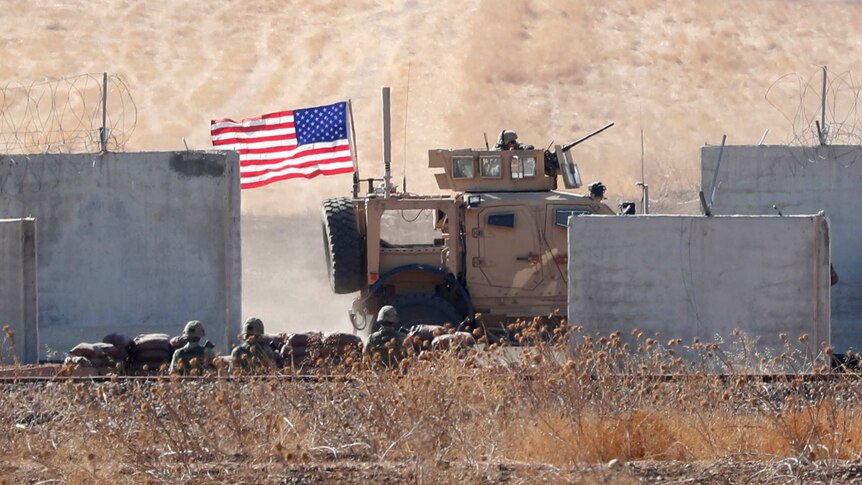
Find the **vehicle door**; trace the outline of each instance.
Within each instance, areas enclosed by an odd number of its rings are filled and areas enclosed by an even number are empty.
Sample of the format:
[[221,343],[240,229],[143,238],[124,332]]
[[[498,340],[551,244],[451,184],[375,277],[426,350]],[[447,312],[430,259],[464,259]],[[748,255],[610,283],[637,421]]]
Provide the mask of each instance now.
[[548,285],[554,288],[550,291],[556,295],[563,296],[567,295],[567,286],[568,276],[567,272],[568,260],[568,229],[567,224],[569,216],[577,216],[591,214],[592,210],[588,205],[568,204],[549,204],[546,209],[543,234],[544,251],[543,258],[545,277],[549,280]]
[[541,261],[543,246],[541,235],[542,229],[533,210],[522,206],[504,206],[479,207],[474,222],[474,228],[468,236],[468,244],[474,247],[476,253],[466,262],[468,266],[467,276],[468,284],[472,287],[482,286],[489,287],[489,295],[515,297],[532,295],[543,282],[544,276]]

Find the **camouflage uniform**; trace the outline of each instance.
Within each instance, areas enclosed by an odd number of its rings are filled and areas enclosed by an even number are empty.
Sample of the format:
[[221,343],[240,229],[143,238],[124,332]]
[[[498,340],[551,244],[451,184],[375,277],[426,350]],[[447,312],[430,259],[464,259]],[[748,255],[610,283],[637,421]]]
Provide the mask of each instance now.
[[284,359],[272,349],[269,345],[257,342],[257,337],[263,334],[263,324],[261,320],[255,317],[251,317],[244,322],[242,337],[245,341],[240,345],[234,348],[231,354],[230,371],[257,374],[271,372],[281,367]]
[[195,320],[187,323],[182,334],[188,338],[188,343],[184,346],[174,352],[170,368],[170,373],[190,374],[196,369],[201,372],[212,367],[212,363],[216,356],[215,351],[206,342],[202,343],[201,340],[205,335],[205,331],[201,322]]
[[496,150],[530,150],[534,149],[534,145],[523,145],[517,141],[517,135],[514,131],[504,130],[499,133],[497,142],[494,148]]
[[380,362],[387,366],[394,366],[407,355],[402,343],[403,336],[395,327],[398,322],[398,316],[394,307],[387,305],[380,309],[377,320],[380,325],[380,329],[369,336],[364,349],[364,354],[374,361],[380,360]]

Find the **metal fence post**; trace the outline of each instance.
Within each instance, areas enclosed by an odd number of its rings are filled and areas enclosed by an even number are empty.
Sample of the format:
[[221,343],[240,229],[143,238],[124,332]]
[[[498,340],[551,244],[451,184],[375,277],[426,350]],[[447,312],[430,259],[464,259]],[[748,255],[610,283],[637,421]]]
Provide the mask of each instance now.
[[100,131],[100,142],[101,152],[107,152],[108,132],[106,121],[107,87],[108,89],[107,81],[108,77],[107,72],[103,72],[102,95],[102,125]]

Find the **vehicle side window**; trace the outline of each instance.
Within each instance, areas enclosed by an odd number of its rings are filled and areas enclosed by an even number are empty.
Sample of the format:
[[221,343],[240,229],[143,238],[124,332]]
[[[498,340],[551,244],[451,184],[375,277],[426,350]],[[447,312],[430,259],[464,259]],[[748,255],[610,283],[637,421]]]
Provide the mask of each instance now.
[[514,156],[511,160],[511,175],[512,179],[522,179],[525,177],[536,177],[536,157],[524,157]]
[[474,165],[472,157],[452,157],[453,169],[453,178],[460,179],[469,179],[474,177]]
[[533,157],[524,157],[523,160],[523,173],[524,177],[536,177],[536,159]]
[[494,214],[488,215],[488,225],[493,226],[513,228],[514,226],[514,213],[506,213],[504,214]]
[[576,216],[580,215],[591,214],[592,212],[588,210],[580,209],[555,209],[555,225],[561,227],[566,228],[568,219],[571,216]]
[[441,216],[444,212],[425,209],[405,209],[403,210],[385,210],[381,216],[379,232],[381,248],[418,247],[436,245],[434,241],[443,237],[443,229],[446,225],[445,215]]
[[498,156],[484,156],[480,158],[480,176],[486,178],[501,178],[501,158]]

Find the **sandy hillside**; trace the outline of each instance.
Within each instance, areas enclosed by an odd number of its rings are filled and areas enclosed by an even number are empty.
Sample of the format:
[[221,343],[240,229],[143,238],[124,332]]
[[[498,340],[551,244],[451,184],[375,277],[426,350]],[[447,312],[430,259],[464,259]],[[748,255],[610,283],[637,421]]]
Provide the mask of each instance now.
[[[811,94],[801,97],[795,78],[787,78],[764,99],[769,87],[786,73],[800,73],[806,81],[824,64],[836,75],[853,71],[862,57],[862,6],[855,2],[761,0],[710,2],[672,0],[570,1],[392,1],[312,2],[300,1],[138,2],[126,0],[36,0],[28,2],[4,2],[0,19],[0,82],[11,82],[105,71],[124,76],[137,107],[137,126],[126,150],[181,149],[183,136],[192,148],[209,148],[209,120],[217,117],[241,118],[278,110],[328,103],[349,98],[354,101],[361,175],[380,175],[380,86],[393,87],[393,147],[395,175],[400,180],[406,158],[410,191],[435,190],[425,166],[427,148],[481,146],[483,132],[494,138],[501,128],[515,129],[524,141],[540,145],[572,139],[613,120],[617,126],[576,150],[586,180],[603,180],[609,187],[612,200],[638,197],[641,127],[646,138],[646,176],[661,209],[673,212],[693,210],[701,144],[719,142],[724,132],[732,144],[755,144],[769,128],[768,143],[783,143],[795,138],[793,116],[803,104],[812,113]],[[243,211],[246,216],[289,216],[307,242],[320,236],[314,214],[323,198],[348,192],[349,175],[305,181],[289,181],[243,193]],[[245,291],[282,286],[281,295],[295,295],[289,282],[295,277],[248,264],[262,259],[246,257]],[[269,233],[245,219],[243,243],[246,254],[273,246]],[[840,104],[832,114],[852,129],[855,125],[855,84],[845,83]],[[289,241],[273,250],[287,256],[305,248]],[[247,296],[244,313],[270,304]],[[342,305],[325,318],[344,318]],[[286,256],[282,270],[295,270]],[[310,267],[306,278],[319,278]]]

